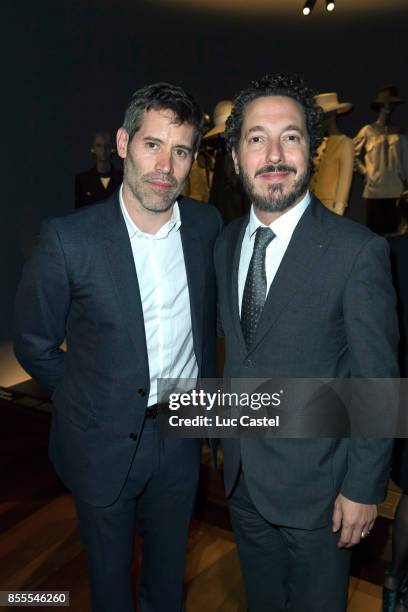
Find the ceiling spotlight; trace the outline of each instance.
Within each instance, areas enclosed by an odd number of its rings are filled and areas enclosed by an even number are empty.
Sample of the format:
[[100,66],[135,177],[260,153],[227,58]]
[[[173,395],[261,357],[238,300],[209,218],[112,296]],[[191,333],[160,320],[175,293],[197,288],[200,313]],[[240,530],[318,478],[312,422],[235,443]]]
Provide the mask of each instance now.
[[329,12],[333,11],[335,7],[335,3],[334,0],[326,0],[326,8]]
[[308,15],[311,13],[316,2],[316,0],[306,0],[306,1],[303,8],[303,14],[307,16]]

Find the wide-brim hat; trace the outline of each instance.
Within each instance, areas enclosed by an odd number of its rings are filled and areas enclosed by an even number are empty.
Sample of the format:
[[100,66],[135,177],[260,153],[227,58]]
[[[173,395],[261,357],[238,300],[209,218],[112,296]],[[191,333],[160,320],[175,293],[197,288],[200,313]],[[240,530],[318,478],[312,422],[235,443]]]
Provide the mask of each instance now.
[[314,97],[315,104],[320,107],[321,107],[324,113],[334,112],[334,111],[340,114],[347,112],[351,109],[353,105],[348,102],[339,102],[337,93],[333,92],[334,93],[327,93],[319,94]]
[[205,134],[203,138],[207,139],[222,133],[225,131],[225,126],[226,122],[232,111],[232,102],[228,100],[224,100],[217,103],[215,107],[213,117],[214,127]]
[[403,101],[399,96],[397,86],[392,85],[381,88],[379,91],[376,98],[371,102],[371,106],[374,110],[378,110],[382,105],[389,103],[401,104]]

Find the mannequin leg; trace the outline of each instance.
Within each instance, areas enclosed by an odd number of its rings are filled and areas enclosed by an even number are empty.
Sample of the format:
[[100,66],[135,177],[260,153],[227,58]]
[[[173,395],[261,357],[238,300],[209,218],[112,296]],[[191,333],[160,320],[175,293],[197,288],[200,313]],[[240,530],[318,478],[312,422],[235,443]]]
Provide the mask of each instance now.
[[384,582],[383,612],[397,612],[399,603],[395,608],[404,580],[408,574],[408,496],[404,493],[401,498],[396,512],[393,530],[392,541],[392,563]]

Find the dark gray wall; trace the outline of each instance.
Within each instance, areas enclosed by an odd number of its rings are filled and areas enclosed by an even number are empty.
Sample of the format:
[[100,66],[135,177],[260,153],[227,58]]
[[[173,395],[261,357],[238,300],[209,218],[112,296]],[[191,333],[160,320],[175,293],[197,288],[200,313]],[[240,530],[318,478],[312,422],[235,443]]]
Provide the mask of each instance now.
[[[340,0],[337,13],[319,19],[299,17],[289,21],[267,18],[258,19],[205,14],[162,8],[155,2],[136,0],[26,0],[22,3],[7,0],[2,10],[3,23],[7,24],[3,40],[3,82],[9,95],[3,98],[4,161],[2,235],[0,246],[1,299],[0,304],[0,344],[9,341],[12,302],[23,259],[28,255],[41,218],[71,210],[73,203],[73,175],[90,165],[90,138],[95,129],[104,128],[114,132],[121,121],[123,110],[130,93],[143,84],[157,80],[178,82],[192,91],[209,113],[218,99],[230,97],[250,80],[267,71],[297,71],[319,91],[338,91],[342,100],[355,102],[354,112],[342,119],[342,128],[351,135],[373,118],[368,103],[380,86],[390,83],[398,84],[403,97],[408,98],[406,78],[407,42],[407,13],[388,13],[347,20],[342,18]],[[408,104],[399,109],[396,119],[407,126]]]

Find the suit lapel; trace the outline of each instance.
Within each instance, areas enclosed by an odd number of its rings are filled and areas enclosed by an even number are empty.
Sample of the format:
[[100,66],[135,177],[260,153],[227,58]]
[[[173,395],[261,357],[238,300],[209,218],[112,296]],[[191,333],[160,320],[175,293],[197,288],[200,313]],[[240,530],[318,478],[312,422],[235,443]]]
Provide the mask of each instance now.
[[319,221],[318,207],[322,206],[317,200],[313,199],[295,229],[279,268],[269,290],[264,309],[259,322],[254,342],[251,351],[255,350],[265,335],[276,322],[279,316],[289,302],[298,292],[307,288],[310,270],[316,270],[319,260],[322,256],[329,238],[326,232],[324,233]]
[[127,228],[121,211],[117,193],[111,197],[112,206],[108,210],[107,217],[104,221],[104,235],[106,252],[112,276],[117,292],[121,314],[124,320],[124,324],[133,342],[141,363],[148,363],[143,311],[133,254]]
[[195,353],[200,371],[202,361],[203,331],[203,310],[206,269],[200,236],[196,228],[197,224],[182,201],[179,201],[179,205],[181,221],[180,231],[186,272],[189,295],[193,340]]
[[242,243],[247,225],[250,217],[247,215],[242,219],[242,223],[237,225],[229,243],[229,250],[226,261],[232,261],[232,270],[231,281],[229,287],[229,309],[232,314],[232,318],[237,338],[244,353],[248,352],[243,335],[240,318],[239,309],[238,282],[240,258]]

